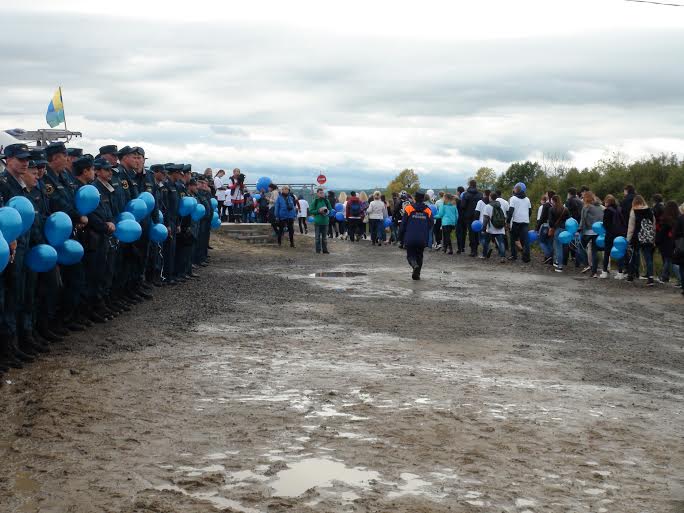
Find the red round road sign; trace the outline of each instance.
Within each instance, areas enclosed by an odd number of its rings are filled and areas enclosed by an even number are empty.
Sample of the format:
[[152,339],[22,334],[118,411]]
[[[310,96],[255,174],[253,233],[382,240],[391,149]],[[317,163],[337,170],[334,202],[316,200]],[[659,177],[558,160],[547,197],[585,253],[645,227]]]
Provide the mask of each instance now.
[[317,182],[321,185],[325,184],[327,180],[326,176],[322,174],[320,174],[317,178]]

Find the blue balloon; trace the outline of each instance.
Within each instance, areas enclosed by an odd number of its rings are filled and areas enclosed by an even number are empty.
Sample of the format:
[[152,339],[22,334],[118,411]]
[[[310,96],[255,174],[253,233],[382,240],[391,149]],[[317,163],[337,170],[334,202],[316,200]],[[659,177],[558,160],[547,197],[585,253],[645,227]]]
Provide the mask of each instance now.
[[212,219],[211,223],[211,227],[212,229],[216,229],[220,227],[221,225],[221,221],[219,217],[218,213],[214,213]]
[[197,200],[194,198],[189,196],[185,196],[180,200],[179,207],[179,216],[184,217],[190,215],[194,209],[197,204]]
[[127,243],[131,243],[136,241],[142,236],[142,229],[139,223],[133,220],[124,220],[117,223],[113,236],[122,242]]
[[344,205],[341,203],[336,203],[334,208],[336,212],[343,212],[344,209]]
[[126,210],[134,215],[136,221],[139,221],[145,218],[148,214],[147,205],[143,199],[136,198],[129,201],[126,207]]
[[384,219],[384,227],[386,228],[388,228],[392,227],[393,223],[393,222],[392,218],[388,217]]
[[[212,210],[218,208],[218,200],[215,198],[211,198],[210,201]],[[256,197],[255,199],[257,199]]]
[[619,248],[615,246],[611,249],[610,255],[611,257],[617,260],[621,260],[625,255],[625,251],[623,248],[622,250]]
[[15,209],[11,207],[2,207],[0,210],[0,230],[7,242],[13,242],[22,234],[23,226],[22,218],[19,212]]
[[31,227],[35,218],[35,209],[32,202],[27,198],[23,196],[16,196],[9,199],[8,206],[16,209],[19,213],[22,220],[22,234],[26,233]]
[[431,211],[433,215],[437,214],[439,209],[438,208],[435,204],[429,204],[429,208]]
[[534,230],[529,230],[528,233],[528,238],[530,245],[538,240],[538,233]]
[[9,261],[10,255],[10,250],[9,246],[7,242],[0,232],[0,273],[4,270],[7,265]]
[[77,190],[74,197],[76,209],[81,216],[85,216],[93,212],[98,207],[100,200],[100,194],[97,188],[92,185],[84,185]]
[[328,217],[334,219],[336,215],[337,211],[333,209],[328,212]]
[[574,234],[579,228],[579,224],[575,219],[571,217],[571,218],[567,219],[565,225],[565,230],[572,234]]
[[161,210],[158,212],[159,222],[161,225],[164,221],[164,216]]
[[517,182],[514,187],[520,187],[520,189],[522,192],[526,192],[526,185],[524,183],[520,182]]
[[343,212],[338,212],[340,211],[336,212],[335,217],[337,221],[342,222],[345,220],[345,216]]
[[149,236],[151,241],[155,243],[163,243],[167,239],[168,235],[168,231],[166,227],[162,224],[153,224],[150,230],[150,234]]
[[572,240],[573,238],[573,234],[568,231],[562,231],[559,235],[558,237],[561,243],[565,245],[569,244]]
[[197,204],[193,210],[191,214],[191,217],[193,221],[199,221],[205,216],[206,212],[205,206],[201,204]]
[[147,214],[151,213],[154,210],[156,203],[154,196],[150,192],[145,191],[138,195],[138,199],[139,199],[145,202],[147,209]]
[[54,268],[57,263],[57,251],[51,246],[47,244],[39,244],[30,249],[26,257],[25,263],[32,271],[40,273],[41,272],[46,272]]
[[626,251],[628,244],[626,238],[622,236],[619,236],[614,239],[613,243],[613,247],[616,247],[620,249],[623,253]]
[[257,194],[259,193],[255,194],[254,193],[253,198],[257,201],[259,201],[261,198],[261,194]]
[[599,235],[596,239],[596,243],[597,247],[602,249],[605,248],[605,235]]
[[596,222],[592,224],[592,229],[597,235],[602,236],[600,235],[605,235],[605,229],[603,225],[603,222],[599,221]]
[[309,216],[307,219],[307,222],[310,223],[314,223],[315,220],[313,216]]
[[257,191],[268,190],[269,185],[272,183],[271,178],[267,177],[260,177],[257,182],[256,187]]
[[76,264],[82,260],[84,253],[84,248],[78,241],[71,239],[67,239],[62,245],[55,247],[57,254],[57,263],[67,266]]
[[483,226],[481,221],[477,220],[476,220],[471,223],[471,229],[475,232],[479,232],[482,230]]
[[116,222],[118,223],[120,221],[127,220],[131,220],[135,221],[135,217],[132,213],[124,211],[119,214],[116,218]]
[[45,223],[44,230],[44,234],[50,245],[54,247],[60,246],[71,236],[73,229],[71,218],[64,212],[55,212],[48,217]]

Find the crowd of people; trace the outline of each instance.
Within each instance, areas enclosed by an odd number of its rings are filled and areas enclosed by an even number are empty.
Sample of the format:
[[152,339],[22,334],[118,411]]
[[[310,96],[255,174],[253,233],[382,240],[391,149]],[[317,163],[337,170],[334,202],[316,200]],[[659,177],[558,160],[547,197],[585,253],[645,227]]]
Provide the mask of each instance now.
[[[289,231],[290,243],[294,247],[294,219],[300,217],[300,232],[307,233],[306,215],[316,227],[316,252],[328,253],[326,239],[340,238],[354,242],[369,238],[373,246],[396,245],[407,250],[409,262],[414,270],[414,278],[419,279],[424,248],[488,259],[495,253],[502,262],[521,260],[526,263],[532,261],[531,245],[538,240],[544,262],[560,274],[570,263],[593,278],[605,279],[611,276],[611,262],[617,269],[613,278],[631,281],[643,277],[650,287],[657,282],[668,283],[673,276],[681,287],[684,280],[684,206],[655,194],[650,204],[630,185],[626,185],[620,202],[610,194],[601,199],[586,187],[569,189],[563,198],[552,189],[543,195],[536,210],[526,194],[526,184],[517,183],[508,197],[501,191],[480,190],[472,179],[467,187],[458,187],[455,193],[419,190],[412,196],[405,191],[394,193],[389,199],[377,190],[370,197],[364,192],[338,193],[318,189],[316,198],[312,204],[292,196],[288,188],[270,184],[268,192],[260,191],[267,206],[264,219],[272,222],[280,245],[285,230]],[[576,227],[569,242],[561,239],[569,220],[574,220]],[[654,275],[654,256],[657,251],[661,256],[662,264],[659,276]],[[621,239],[626,241],[624,255],[613,251]]]
[[[0,277],[0,374],[10,368],[19,368],[49,350],[49,344],[61,341],[70,334],[103,323],[131,310],[136,304],[152,299],[153,287],[172,286],[198,277],[198,268],[207,266],[211,223],[214,210],[211,172],[194,175],[190,164],[173,163],[145,165],[145,151],[142,147],[108,145],[101,147],[98,155],[84,154],[81,148],[69,148],[58,142],[39,149],[31,149],[25,144],[7,145],[2,152],[4,170],[0,175],[0,207],[29,201],[33,208],[31,225],[15,240],[6,240],[9,256]],[[48,246],[51,232],[47,229],[60,216],[70,219],[65,237],[81,244],[83,257],[79,261],[55,266],[43,272],[32,271],[30,261],[36,248]],[[151,207],[138,218],[140,233],[133,242],[123,242],[124,236],[118,233],[120,220],[130,215],[131,202],[143,197],[152,197]],[[98,188],[99,200],[95,209],[84,216],[78,207],[79,190],[87,186]],[[187,198],[193,198],[191,205],[201,205],[200,216],[183,214],[181,206]],[[150,237],[160,231],[163,237]]]

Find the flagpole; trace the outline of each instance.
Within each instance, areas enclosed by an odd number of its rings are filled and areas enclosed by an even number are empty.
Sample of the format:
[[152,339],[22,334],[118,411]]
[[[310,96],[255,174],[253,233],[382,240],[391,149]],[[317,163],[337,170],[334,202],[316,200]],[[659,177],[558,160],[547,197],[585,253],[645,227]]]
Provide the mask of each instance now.
[[[68,128],[67,125],[65,112],[63,99],[61,85],[59,87],[60,99],[61,103],[62,101],[62,110],[64,118],[65,130],[65,132],[68,132]],[[66,139],[68,143],[70,141],[70,137],[67,135]]]

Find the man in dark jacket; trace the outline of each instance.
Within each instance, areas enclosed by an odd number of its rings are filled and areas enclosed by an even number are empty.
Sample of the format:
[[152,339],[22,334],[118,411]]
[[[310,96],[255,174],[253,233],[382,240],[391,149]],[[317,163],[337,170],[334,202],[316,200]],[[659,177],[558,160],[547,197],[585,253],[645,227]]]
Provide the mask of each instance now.
[[625,222],[629,219],[632,208],[632,204],[636,193],[634,186],[630,184],[626,184],[624,188],[624,198],[620,204],[621,214],[622,212],[622,217],[625,221]]
[[461,202],[462,206],[461,209],[466,229],[467,228],[469,236],[469,243],[471,251],[470,256],[473,257],[477,256],[477,250],[479,242],[479,233],[472,230],[471,224],[475,220],[479,218],[475,212],[477,204],[483,197],[482,193],[477,188],[476,180],[470,180],[468,188],[463,195]]
[[565,206],[569,211],[572,218],[573,218],[579,223],[581,219],[581,214],[583,206],[583,202],[577,195],[577,191],[575,187],[568,188],[568,194]]
[[415,195],[415,203],[407,206],[404,210],[401,226],[401,233],[400,237],[407,251],[407,259],[413,270],[412,279],[419,280],[423,262],[423,255],[433,223],[432,213],[428,206],[424,203],[425,195],[425,191],[419,190]]

